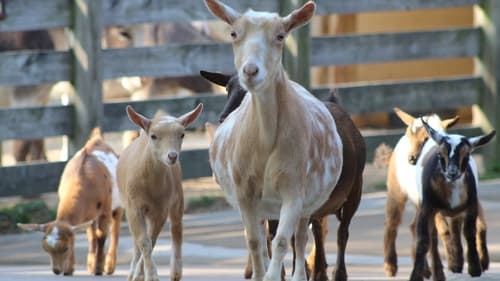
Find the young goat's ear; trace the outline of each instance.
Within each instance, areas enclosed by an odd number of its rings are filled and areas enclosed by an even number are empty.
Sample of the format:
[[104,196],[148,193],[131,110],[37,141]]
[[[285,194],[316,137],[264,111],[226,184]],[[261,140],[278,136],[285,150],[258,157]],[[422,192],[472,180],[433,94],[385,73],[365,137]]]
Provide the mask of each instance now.
[[408,126],[411,126],[415,118],[411,115],[405,112],[399,108],[396,107],[393,109],[396,114],[402,122]]
[[144,116],[138,113],[129,105],[126,108],[127,114],[129,119],[135,124],[146,131],[147,132],[148,131],[151,124],[151,120]]
[[494,129],[493,131],[486,135],[484,135],[476,137],[472,137],[468,139],[468,140],[474,149],[484,145],[490,142],[494,136],[495,136],[496,132]]
[[230,7],[216,0],[205,0],[205,3],[207,7],[211,12],[213,15],[219,18],[224,21],[230,25],[232,25],[236,19],[240,18],[240,13],[239,13]]
[[428,134],[437,144],[441,144],[444,139],[444,136],[434,129],[429,125],[424,120],[421,116],[420,119],[424,127]]
[[185,127],[186,127],[193,122],[198,118],[203,109],[203,105],[201,102],[195,109],[190,112],[189,112],[178,118],[179,122]]
[[71,229],[74,233],[85,231],[86,229],[92,225],[93,221],[94,220],[89,220],[91,221],[88,221],[78,225],[72,226]]
[[284,21],[285,31],[288,32],[309,22],[314,15],[316,7],[316,5],[313,1],[309,1],[306,3],[300,8],[291,12],[288,16],[284,17]]
[[458,121],[460,117],[458,115],[454,117],[449,119],[442,120],[441,123],[442,127],[447,129],[455,125]]
[[17,226],[22,229],[24,230],[31,231],[45,232],[46,228],[48,224],[29,224],[17,223]]
[[216,72],[210,72],[201,70],[200,73],[201,76],[207,80],[213,83],[223,87],[227,87],[226,86],[232,76]]

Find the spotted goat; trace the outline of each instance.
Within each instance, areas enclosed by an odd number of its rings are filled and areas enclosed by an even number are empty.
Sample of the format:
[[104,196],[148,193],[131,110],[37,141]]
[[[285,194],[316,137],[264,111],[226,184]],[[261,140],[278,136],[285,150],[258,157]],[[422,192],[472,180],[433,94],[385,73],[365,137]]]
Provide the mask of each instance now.
[[[55,221],[44,224],[18,224],[19,227],[26,230],[43,232],[42,248],[49,254],[53,272],[57,274],[72,275],[74,271],[75,259],[75,233],[86,229],[89,246],[87,261],[88,272],[97,275],[110,274],[114,272],[116,264],[116,252],[119,238],[120,226],[123,210],[118,191],[116,176],[116,169],[118,158],[110,146],[104,142],[100,129],[96,128],[83,148],[76,153],[67,163],[62,174],[58,190],[59,202]],[[111,233],[107,256],[105,252],[105,243],[109,232]]]

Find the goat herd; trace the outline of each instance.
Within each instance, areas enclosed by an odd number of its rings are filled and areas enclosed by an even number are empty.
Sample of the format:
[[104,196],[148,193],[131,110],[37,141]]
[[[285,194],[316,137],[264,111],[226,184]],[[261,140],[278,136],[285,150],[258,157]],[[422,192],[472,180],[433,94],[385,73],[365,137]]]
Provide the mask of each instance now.
[[[216,180],[231,205],[241,212],[250,259],[244,276],[256,280],[284,280],[283,261],[289,245],[293,240],[294,267],[292,280],[328,280],[324,244],[327,229],[326,220],[328,215],[335,214],[340,222],[337,234],[337,258],[333,280],[348,280],[344,260],[350,222],[360,203],[366,150],[363,137],[333,95],[327,102],[320,102],[301,86],[288,79],[281,63],[284,42],[290,31],[309,22],[315,11],[315,4],[310,1],[283,18],[273,13],[249,11],[242,14],[216,0],[204,0],[210,12],[230,25],[237,73],[233,76],[201,71],[202,76],[215,83],[227,87],[228,100],[220,119],[220,125],[212,131],[209,153],[210,163]],[[162,114],[150,119],[127,107],[128,118],[141,129],[140,135],[118,157],[103,140],[99,129],[95,129],[89,141],[66,165],[58,191],[60,199],[56,221],[45,224],[18,224],[23,229],[45,232],[42,247],[50,256],[54,274],[72,275],[74,268],[74,232],[86,229],[89,241],[87,264],[89,272],[97,275],[114,273],[121,217],[124,211],[134,240],[134,252],[128,280],[158,280],[157,270],[151,254],[166,219],[170,218],[172,237],[171,280],[180,280],[182,276],[182,219],[184,207],[180,165],[178,160],[185,128],[199,116],[204,106],[200,104],[192,111],[178,118]],[[412,225],[414,242],[414,266],[409,280],[421,280],[432,275],[433,280],[446,280],[437,247],[438,233],[445,244],[450,271],[462,272],[464,262],[461,238],[461,231],[467,244],[468,274],[478,277],[490,265],[486,243],[486,226],[477,193],[477,170],[471,151],[489,142],[496,133],[470,138],[459,135],[447,134],[445,130],[459,119],[442,120],[436,115],[415,118],[399,109],[395,109],[398,116],[408,127],[390,156],[387,184],[388,190],[384,243],[386,275],[394,276],[398,269],[395,241],[405,204],[409,198],[418,210]],[[307,228],[311,223],[314,237],[314,247],[309,259],[305,259]],[[103,249],[107,235],[111,236],[108,253]],[[429,268],[426,258],[429,247],[433,263]]]

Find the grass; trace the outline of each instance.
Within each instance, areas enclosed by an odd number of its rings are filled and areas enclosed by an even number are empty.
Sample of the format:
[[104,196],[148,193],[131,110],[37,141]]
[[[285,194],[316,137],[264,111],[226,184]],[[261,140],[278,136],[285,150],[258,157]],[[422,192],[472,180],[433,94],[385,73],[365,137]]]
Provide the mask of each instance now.
[[56,211],[49,208],[45,202],[41,199],[37,199],[18,203],[13,207],[0,209],[0,233],[9,233],[17,231],[16,223],[45,223],[54,220],[56,215]]

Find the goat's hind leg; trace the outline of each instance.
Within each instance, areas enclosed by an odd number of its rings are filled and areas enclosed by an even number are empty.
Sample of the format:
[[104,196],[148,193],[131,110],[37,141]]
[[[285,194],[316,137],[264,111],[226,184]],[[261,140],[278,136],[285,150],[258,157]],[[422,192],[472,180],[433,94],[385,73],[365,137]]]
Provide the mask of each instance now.
[[89,273],[94,274],[95,272],[96,259],[97,245],[97,240],[96,233],[97,223],[95,220],[90,227],[87,228],[87,235],[89,247],[87,257],[87,269]]
[[449,225],[448,224],[443,216],[438,213],[436,216],[436,224],[438,232],[441,238],[445,245],[447,261],[448,261],[448,268],[451,272],[458,273],[462,273],[464,264],[463,251],[461,239],[462,217],[457,217],[451,218]]
[[326,216],[320,219],[315,218],[311,219],[311,223],[314,241],[313,247],[307,261],[310,273],[310,277],[312,281],[328,281],[327,268],[327,264],[325,252],[324,241],[327,234],[328,228],[328,217]]
[[398,270],[397,254],[396,249],[396,239],[398,232],[398,228],[401,223],[402,219],[402,215],[404,211],[407,198],[403,193],[394,191],[390,193],[390,188],[387,195],[386,212],[384,230],[384,266],[386,275],[391,277],[395,276]]
[[484,215],[484,211],[479,201],[478,203],[478,214],[476,226],[477,238],[476,236],[477,242],[477,248],[482,269],[484,271],[488,270],[489,266],[489,255],[487,247],[487,236],[486,238],[487,231],[487,227]]
[[298,281],[307,280],[307,276],[305,268],[306,263],[305,258],[305,249],[307,242],[308,237],[307,230],[309,222],[309,218],[300,218],[298,223],[296,233],[295,231],[294,248],[295,252],[294,267],[298,270],[294,270],[293,274],[292,281]]
[[107,254],[105,263],[104,272],[109,275],[113,274],[115,270],[116,266],[116,254],[120,232],[120,227],[123,214],[123,208],[118,207],[112,212],[112,216],[110,232],[110,240]]

